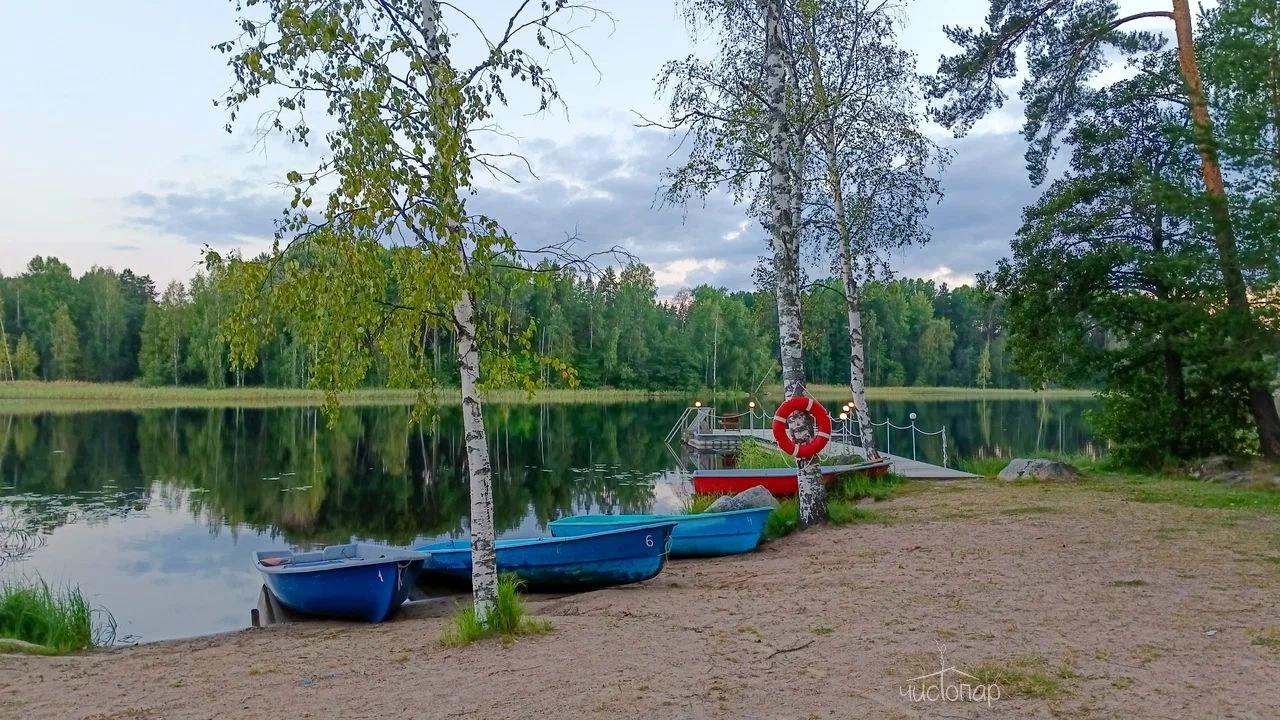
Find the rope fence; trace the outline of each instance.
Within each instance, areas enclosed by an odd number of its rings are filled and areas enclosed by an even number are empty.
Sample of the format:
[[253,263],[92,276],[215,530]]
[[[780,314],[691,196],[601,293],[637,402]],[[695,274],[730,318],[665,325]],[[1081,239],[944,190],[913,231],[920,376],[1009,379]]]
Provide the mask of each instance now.
[[[773,420],[772,415],[761,407],[756,407],[753,402],[747,411],[719,414],[712,408],[699,405],[687,408],[669,434],[668,439],[674,436],[692,418],[696,421],[701,418],[699,430],[762,430],[770,428]],[[942,466],[949,467],[949,455],[946,426],[933,431],[925,431],[916,424],[917,416],[913,411],[909,416],[909,425],[899,425],[887,420],[868,423],[873,428],[884,428],[884,453],[892,454],[892,431],[911,431],[911,460],[917,460],[917,436],[941,436]],[[845,419],[833,417],[832,436],[851,446],[855,438],[861,443],[860,425],[856,414],[851,414]],[[746,417],[746,427],[742,425]]]

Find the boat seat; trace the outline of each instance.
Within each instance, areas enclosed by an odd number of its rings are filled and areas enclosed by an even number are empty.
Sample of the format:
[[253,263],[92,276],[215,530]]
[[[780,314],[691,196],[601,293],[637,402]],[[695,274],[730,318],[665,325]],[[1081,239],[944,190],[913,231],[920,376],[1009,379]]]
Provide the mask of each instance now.
[[323,552],[323,559],[328,560],[349,559],[357,557],[357,545],[353,544],[341,545],[326,547]]

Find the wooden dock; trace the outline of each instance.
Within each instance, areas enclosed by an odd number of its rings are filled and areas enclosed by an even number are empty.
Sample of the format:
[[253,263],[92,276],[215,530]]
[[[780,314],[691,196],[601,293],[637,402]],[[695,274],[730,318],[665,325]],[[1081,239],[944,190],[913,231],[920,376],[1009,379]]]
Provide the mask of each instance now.
[[[692,434],[687,439],[687,443],[695,449],[717,451],[734,450],[745,438],[753,438],[773,443],[772,431],[767,428],[754,429],[726,430],[706,430]],[[940,480],[955,480],[977,478],[977,475],[892,454],[880,453],[891,460],[891,472],[906,478]],[[828,445],[825,452],[834,455],[853,455],[865,457],[860,446],[852,443],[833,439]]]

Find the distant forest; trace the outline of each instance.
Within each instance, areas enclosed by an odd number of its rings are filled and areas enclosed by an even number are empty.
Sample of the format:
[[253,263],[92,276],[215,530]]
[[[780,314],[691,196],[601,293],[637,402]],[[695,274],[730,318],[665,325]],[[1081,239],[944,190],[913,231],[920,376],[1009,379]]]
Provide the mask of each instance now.
[[[83,380],[105,382],[136,381],[156,385],[307,387],[315,350],[282,333],[263,348],[256,368],[234,373],[221,327],[232,304],[231,289],[215,275],[199,273],[188,283],[173,282],[160,293],[148,276],[96,266],[76,279],[67,265],[52,257],[34,257],[21,275],[0,278],[4,347],[8,350],[0,369],[3,379]],[[654,390],[714,387],[749,391],[777,381],[778,325],[772,291],[731,292],[703,285],[666,300],[657,299],[653,271],[641,263],[614,272],[611,268],[595,281],[565,273],[540,273],[541,282],[530,282],[527,272],[498,274],[483,307],[498,307],[483,331],[502,345],[533,328],[527,340],[535,351],[565,360],[575,369],[580,386]],[[951,288],[921,279],[868,283],[863,294],[863,319],[867,348],[868,386],[1023,387],[1009,367],[1003,298],[969,286]],[[803,300],[805,362],[810,383],[848,383],[849,345],[844,301],[838,281],[824,280],[807,287]],[[429,358],[442,384],[453,384],[457,366],[452,339],[446,332],[424,331],[419,351]],[[387,384],[377,368],[365,380],[370,387]],[[564,385],[563,377],[546,371],[542,379],[549,386]]]

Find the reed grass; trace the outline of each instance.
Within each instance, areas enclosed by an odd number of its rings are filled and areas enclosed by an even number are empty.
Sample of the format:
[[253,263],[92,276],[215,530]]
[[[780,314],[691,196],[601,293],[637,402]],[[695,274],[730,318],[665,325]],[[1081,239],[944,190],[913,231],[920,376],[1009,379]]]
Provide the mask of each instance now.
[[[233,388],[208,388],[173,386],[149,387],[131,383],[100,383],[65,381],[0,381],[0,413],[22,414],[116,410],[221,407],[267,408],[319,406],[324,402],[324,391],[310,389],[249,387]],[[490,402],[510,404],[557,404],[634,402],[658,399],[679,399],[691,395],[685,391],[653,391],[602,389],[556,389],[541,389],[532,396],[522,389],[494,389],[483,391],[482,396]],[[404,389],[368,388],[338,395],[343,406],[403,406],[416,403],[417,391]],[[457,388],[438,388],[435,398],[440,406],[452,406],[461,403]]]
[[90,648],[97,644],[107,645],[114,641],[115,623],[110,614],[104,612],[105,622],[95,630],[94,619],[97,613],[78,587],[71,586],[57,592],[42,580],[32,582],[9,580],[0,585],[0,651],[14,650],[38,654],[59,655]]
[[488,617],[481,623],[473,606],[462,608],[452,616],[452,623],[442,631],[439,642],[443,647],[462,647],[488,637],[499,637],[505,642],[511,642],[517,636],[543,634],[555,629],[551,621],[527,618],[524,601],[519,592],[523,584],[513,575],[499,576],[497,600]]
[[[1079,389],[1048,389],[1044,390],[959,387],[891,387],[880,386],[867,388],[868,400],[1029,400],[1052,399],[1087,399],[1095,396],[1095,390]],[[818,399],[847,399],[852,396],[847,385],[806,385],[807,393]],[[766,386],[763,397],[782,398],[783,394],[781,386]]]

